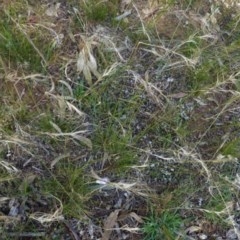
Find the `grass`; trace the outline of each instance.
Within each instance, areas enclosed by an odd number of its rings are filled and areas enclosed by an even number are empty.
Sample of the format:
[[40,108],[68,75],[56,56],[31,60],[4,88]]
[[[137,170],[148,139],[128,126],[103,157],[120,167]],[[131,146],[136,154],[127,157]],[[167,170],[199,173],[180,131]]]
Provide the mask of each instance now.
[[239,143],[239,55],[239,14],[236,9],[219,2],[205,3],[201,1],[146,1],[143,5],[139,2],[117,1],[73,1],[63,4],[47,4],[41,1],[35,6],[28,1],[7,3],[1,3],[0,38],[0,85],[2,104],[0,108],[0,189],[1,233],[3,237],[18,239],[25,235],[37,239],[66,239],[71,238],[92,239],[104,237],[104,239],[182,239],[205,234],[209,237],[225,237],[227,231],[235,227],[234,217],[238,199],[239,179],[238,175]]
[[112,21],[117,12],[117,6],[118,4],[116,0],[112,0],[106,3],[107,2],[101,1],[94,1],[90,0],[92,1],[88,1],[85,6],[86,17],[88,21],[102,22],[105,21],[110,20],[110,22]]
[[[49,178],[44,179],[42,183],[42,187],[43,191],[46,195],[52,194],[53,191],[55,197],[62,200],[62,204],[64,205],[63,214],[66,216],[70,215],[71,217],[80,218],[84,215],[84,202],[87,201],[87,197],[88,187],[85,182],[83,175],[83,169],[80,167],[77,168],[70,163],[60,162],[59,161],[58,165]],[[65,160],[67,159],[62,159]]]
[[[42,49],[44,52],[40,52],[39,48],[41,42],[46,40],[42,39],[37,39],[37,43],[29,39],[25,32],[25,28],[24,30],[19,23],[15,22],[3,13],[3,17],[0,24],[1,38],[1,43],[0,47],[1,51],[1,56],[3,60],[10,63],[12,68],[25,68],[34,71],[38,72],[44,70],[44,65],[50,57],[52,52],[50,43],[46,43]],[[40,32],[36,34],[43,34]],[[41,63],[43,60],[43,64]]]
[[165,212],[158,216],[154,211],[150,216],[146,218],[145,223],[143,227],[143,232],[145,236],[144,240],[145,239],[153,240],[168,239],[176,239],[178,228],[179,228],[181,224],[181,220],[176,214]]

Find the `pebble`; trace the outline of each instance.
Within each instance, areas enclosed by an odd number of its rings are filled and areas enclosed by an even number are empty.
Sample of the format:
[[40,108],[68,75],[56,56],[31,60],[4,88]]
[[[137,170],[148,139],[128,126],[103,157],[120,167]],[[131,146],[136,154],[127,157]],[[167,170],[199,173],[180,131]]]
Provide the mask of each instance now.
[[202,233],[203,234],[199,234],[199,237],[201,240],[205,240],[209,237],[207,235]]
[[238,237],[234,229],[231,229],[227,231],[226,235],[226,239],[229,240],[233,240],[238,239]]

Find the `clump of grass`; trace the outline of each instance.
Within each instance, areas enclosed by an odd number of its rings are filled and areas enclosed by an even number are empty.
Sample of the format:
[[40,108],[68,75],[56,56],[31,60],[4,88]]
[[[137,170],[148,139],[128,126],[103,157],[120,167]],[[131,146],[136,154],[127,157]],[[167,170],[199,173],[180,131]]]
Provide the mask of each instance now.
[[179,231],[182,221],[178,215],[177,214],[166,211],[160,214],[158,214],[152,210],[151,214],[150,216],[145,218],[145,222],[144,222],[142,230],[144,235],[144,239],[147,240],[174,239],[176,239],[177,235],[178,230]]
[[226,156],[230,155],[230,156],[238,158],[240,155],[240,148],[239,150],[240,144],[240,139],[236,138],[238,139],[235,139],[225,144],[225,146],[221,149],[221,153]]
[[206,207],[206,211],[204,212],[204,216],[210,221],[215,224],[222,225],[220,226],[226,227],[226,223],[227,223],[226,219],[228,218],[228,214],[231,212],[226,208],[230,207],[227,205],[231,204],[232,196],[231,187],[230,189],[226,189],[226,185],[225,184],[218,194],[214,194],[208,202],[207,206]]
[[135,162],[136,158],[136,154],[130,146],[131,144],[132,137],[130,133],[128,133],[124,135],[121,133],[121,129],[120,128],[118,132],[116,129],[118,128],[115,124],[111,126],[106,127],[108,128],[106,129],[98,129],[93,136],[95,148],[96,152],[100,150],[110,155],[111,157],[106,164],[107,166],[109,163],[109,168],[118,173],[123,173],[124,170],[126,172],[127,167],[131,166]]
[[64,215],[78,218],[78,219],[82,218],[87,210],[86,206],[86,202],[89,198],[88,194],[90,193],[90,189],[88,188],[88,184],[89,180],[87,180],[84,170],[81,166],[77,167],[70,163],[70,158],[69,160],[65,158],[54,166],[54,170],[51,172],[49,177],[44,179],[41,183],[41,187],[42,191],[46,194],[50,194],[60,199],[63,205],[63,211]]
[[102,22],[107,20],[111,22],[116,15],[117,13],[117,9],[118,3],[116,0],[112,0],[107,2],[103,1],[99,1],[89,0],[91,1],[87,1],[85,6],[84,7],[86,12],[86,16],[88,20],[89,21]]
[[2,57],[5,61],[9,61],[12,65],[15,61],[15,66],[13,67],[16,67],[21,64],[27,68],[30,63],[33,68],[34,69],[38,69],[38,70],[42,67],[41,64],[41,56],[37,55],[35,51],[31,45],[24,36],[20,35],[22,34],[16,30],[13,25],[6,20],[1,19],[0,26],[1,36],[1,41],[0,48],[2,53]]
[[[14,66],[10,65],[10,69],[12,67],[26,71],[44,72],[48,61],[51,57],[53,52],[54,47],[50,36],[46,38],[48,35],[45,28],[45,32],[43,33],[44,28],[40,30],[36,28],[30,30],[27,28],[26,19],[22,20],[15,20],[11,12],[11,8],[9,9],[1,10],[2,17],[0,23],[0,30],[1,32],[0,37],[1,41],[0,45],[2,61],[4,62],[8,62]],[[45,35],[45,37],[42,36]]]

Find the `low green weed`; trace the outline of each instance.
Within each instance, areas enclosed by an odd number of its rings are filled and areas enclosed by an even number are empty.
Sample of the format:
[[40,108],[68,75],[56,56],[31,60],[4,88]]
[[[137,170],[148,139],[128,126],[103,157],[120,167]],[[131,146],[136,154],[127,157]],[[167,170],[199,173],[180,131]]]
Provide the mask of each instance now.
[[13,65],[12,67],[29,71],[34,70],[32,71],[42,72],[46,66],[47,60],[49,60],[53,52],[52,43],[45,40],[47,35],[45,32],[45,38],[42,38],[43,33],[39,34],[37,29],[34,29],[35,33],[31,32],[31,36],[27,33],[25,29],[17,21],[16,23],[14,19],[10,19],[5,13],[1,11],[2,17],[0,21],[0,46],[1,56],[3,61],[11,63]]
[[86,16],[88,20],[89,21],[93,21],[100,22],[108,20],[110,20],[117,15],[117,9],[118,3],[116,0],[112,0],[107,2],[103,1],[99,1],[91,0],[87,2],[85,6]]
[[151,215],[149,217],[145,218],[145,221],[142,229],[144,236],[144,240],[171,240],[176,239],[177,233],[180,227],[182,222],[180,218],[177,214],[166,211],[161,214],[158,215],[158,214],[152,211]]
[[44,179],[41,183],[41,189],[46,195],[50,194],[62,201],[64,214],[68,215],[72,217],[80,218],[84,215],[85,205],[84,203],[87,201],[88,197],[88,184],[87,186],[88,181],[85,175],[84,171],[82,167],[76,167],[70,163],[70,159],[65,158],[54,166],[54,170],[51,172],[49,177]]

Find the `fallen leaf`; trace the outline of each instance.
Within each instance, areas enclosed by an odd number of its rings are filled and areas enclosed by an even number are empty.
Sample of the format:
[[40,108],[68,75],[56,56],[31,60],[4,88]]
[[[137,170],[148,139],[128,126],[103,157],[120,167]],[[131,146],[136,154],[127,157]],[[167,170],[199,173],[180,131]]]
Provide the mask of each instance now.
[[105,221],[103,229],[104,229],[104,232],[103,232],[101,240],[109,240],[110,238],[111,232],[112,234],[113,229],[112,229],[116,223],[118,218],[118,216],[120,209],[118,209],[116,210],[110,214],[106,220]]
[[190,234],[201,231],[203,229],[199,226],[192,226],[188,228],[184,231],[188,234]]
[[134,212],[129,212],[131,213],[124,211],[123,211],[118,218],[119,221],[123,221],[127,218],[130,217],[134,218],[137,222],[142,223],[144,222],[140,216],[139,216]]
[[135,213],[136,212],[132,212],[128,215],[130,216],[136,220],[137,222],[142,223],[143,223],[143,222],[142,218]]

